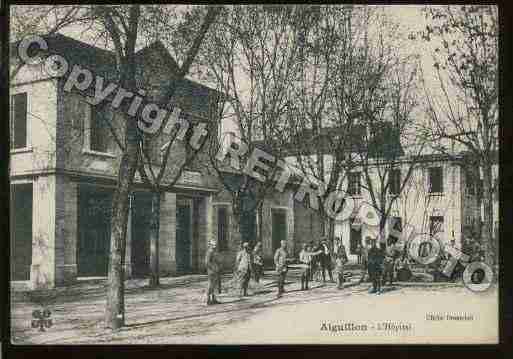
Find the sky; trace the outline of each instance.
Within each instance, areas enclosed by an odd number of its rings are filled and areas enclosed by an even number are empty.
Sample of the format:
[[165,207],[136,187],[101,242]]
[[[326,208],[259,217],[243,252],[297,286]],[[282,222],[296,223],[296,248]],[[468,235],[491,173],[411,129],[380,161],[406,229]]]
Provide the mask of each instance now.
[[[406,39],[409,33],[416,32],[423,30],[428,23],[421,12],[423,5],[390,5],[384,7],[389,16],[399,25],[400,31]],[[434,76],[432,55],[434,48],[433,43],[427,43],[423,41],[418,40],[414,41],[406,41],[404,46],[401,50],[404,55],[416,54],[419,55],[419,59],[425,82],[427,87],[430,92],[435,93],[438,86],[438,81]],[[92,39],[88,36],[88,32],[79,26],[71,26],[61,33],[89,43]],[[225,127],[224,131],[229,131],[237,127],[227,123]],[[179,13],[181,9],[185,9],[191,5],[177,6]],[[418,116],[422,116],[421,111]]]

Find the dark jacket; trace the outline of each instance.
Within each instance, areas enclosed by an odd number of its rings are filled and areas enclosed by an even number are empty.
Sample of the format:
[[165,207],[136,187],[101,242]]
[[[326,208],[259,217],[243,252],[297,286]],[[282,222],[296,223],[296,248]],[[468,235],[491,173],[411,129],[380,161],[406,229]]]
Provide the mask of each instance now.
[[371,247],[368,252],[368,264],[369,270],[382,270],[385,256],[385,254],[383,250],[377,247]]

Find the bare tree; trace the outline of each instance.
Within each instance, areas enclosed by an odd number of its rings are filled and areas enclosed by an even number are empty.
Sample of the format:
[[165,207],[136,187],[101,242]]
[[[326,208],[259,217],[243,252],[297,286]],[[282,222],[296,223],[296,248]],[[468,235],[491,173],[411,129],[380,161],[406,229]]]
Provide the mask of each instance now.
[[[50,36],[74,24],[81,23],[90,23],[92,19],[92,14],[82,5],[51,5],[43,5],[41,6],[12,6],[10,17],[11,21],[9,34],[11,43],[18,41],[29,35],[33,35]],[[23,66],[24,62],[19,62],[15,64],[11,64],[11,68],[9,78],[14,79]]]
[[[400,42],[391,40],[398,36],[397,28],[381,9],[352,6],[347,6],[336,9],[320,9],[322,21],[300,34],[305,37],[304,68],[295,96],[298,108],[290,122],[292,130],[291,138],[296,150],[294,161],[302,174],[318,184],[319,194],[323,201],[333,191],[342,189],[352,171],[360,171],[363,175],[362,188],[369,194],[371,206],[375,208],[380,217],[380,227],[382,235],[393,204],[399,197],[415,166],[415,157],[422,152],[422,146],[418,146],[415,133],[415,123],[412,113],[417,104],[416,95],[417,64],[415,58],[398,55]],[[393,196],[390,190],[392,175],[402,168],[402,175],[395,178]],[[413,156],[406,162],[403,147],[408,146],[408,156]],[[323,46],[319,46],[316,34],[325,42]],[[412,163],[405,172],[405,163]],[[326,212],[325,208],[320,206],[321,213]],[[332,220],[330,232],[334,231]]]
[[[123,150],[118,172],[118,182],[113,201],[111,228],[111,252],[109,264],[109,285],[107,297],[106,326],[116,329],[124,325],[124,263],[126,244],[126,234],[129,196],[133,182],[136,170],[140,168],[141,146],[140,142],[141,134],[137,127],[136,121],[125,121]],[[119,79],[119,84],[127,90],[135,93],[137,84],[136,79],[137,70],[136,66],[135,47],[137,41],[139,20],[141,22],[141,8],[137,5],[132,5],[128,10],[128,16],[121,13],[124,9],[99,7],[104,17],[104,24],[116,50],[116,63],[118,67]],[[193,44],[190,50],[189,55],[177,72],[171,72],[172,79],[164,90],[161,103],[170,104],[180,81],[185,77],[192,62],[200,46],[206,31],[217,15],[219,9],[212,6],[207,14],[204,29]],[[156,246],[155,234],[158,236],[158,212],[152,213],[151,239],[155,258]],[[168,148],[164,156],[166,165],[169,158],[170,148]],[[154,184],[159,185],[164,172],[160,172],[158,180]],[[153,267],[157,268],[154,260]],[[124,20],[128,17],[128,21]]]
[[[50,7],[39,9],[27,9],[23,12],[16,28],[18,36],[28,33],[52,34],[72,24],[80,23],[97,39],[104,39],[106,45],[114,49],[115,59],[115,80],[121,88],[134,93],[137,91],[137,74],[136,49],[141,31],[140,24],[146,25],[145,20],[155,18],[155,7],[146,12],[139,5],[125,6],[84,6],[78,7]],[[124,266],[129,198],[136,170],[141,168],[141,132],[136,125],[138,121],[128,120],[121,113],[126,113],[128,104],[122,103],[121,112],[116,112],[108,119],[100,116],[108,125],[112,136],[122,152],[117,172],[118,180],[112,203],[111,220],[111,242],[109,259],[107,305],[105,316],[105,327],[116,329],[124,325]],[[185,77],[205,34],[201,32],[191,47],[186,60],[161,91],[160,103],[167,104],[171,103],[178,83]],[[206,17],[206,30],[215,17],[218,11],[217,7],[212,7]],[[30,18],[35,11],[41,14],[28,26],[22,28],[24,16]],[[15,76],[22,65],[16,67],[10,76]],[[167,162],[170,155],[169,149],[165,157]]]
[[[298,38],[300,68],[290,95],[291,110],[288,114],[289,130],[283,134],[290,139],[291,146],[295,149],[290,155],[294,155],[293,162],[303,176],[307,176],[313,183],[326,183],[321,190],[321,198],[325,198],[330,192],[336,189],[340,182],[340,177],[344,172],[340,165],[345,159],[347,141],[351,137],[345,116],[335,116],[334,101],[336,91],[347,85],[342,74],[350,64],[344,62],[349,58],[357,36],[352,32],[357,18],[361,19],[361,14],[351,6],[315,6],[300,7],[300,16],[294,25],[294,36]],[[332,220],[328,229],[324,220],[321,224],[323,234],[332,234],[334,228]],[[320,214],[325,214],[324,207],[319,205]]]
[[497,74],[498,62],[497,52],[498,46],[498,16],[497,7],[493,5],[426,7],[424,13],[429,23],[420,35],[422,41],[433,45],[433,52],[436,89],[424,82],[427,105],[426,111],[428,119],[424,133],[433,142],[435,150],[452,155],[452,142],[457,146],[456,150],[468,152],[473,159],[469,164],[479,167],[482,182],[482,199],[484,214],[482,232],[482,240],[486,254],[486,258],[489,263],[494,263],[494,255],[491,249],[493,234],[493,195],[497,189],[493,182],[492,167],[497,160],[498,142],[498,78]]
[[408,58],[393,64],[391,68],[383,73],[381,83],[378,88],[382,86],[381,90],[377,90],[365,105],[363,121],[361,122],[367,130],[362,139],[362,146],[357,146],[357,164],[363,175],[363,188],[369,195],[372,207],[377,211],[379,218],[380,241],[385,241],[385,227],[394,203],[398,200],[411,178],[413,172],[417,167],[425,148],[425,143],[418,138],[416,132],[416,120],[412,115],[417,104],[415,84],[416,84],[417,65]]
[[[186,135],[183,144],[186,148],[184,157],[178,156],[179,149],[173,145],[182,128],[175,127],[168,135],[160,131],[153,135],[143,134],[140,144],[140,152],[142,160],[138,169],[142,179],[151,188],[152,204],[150,231],[150,286],[159,286],[159,265],[158,254],[160,206],[160,196],[162,192],[173,188],[185,169],[194,161],[204,145],[207,141],[207,137],[203,136],[198,143],[191,143],[194,139]],[[181,66],[172,76],[171,82],[172,86],[164,93],[162,97],[158,96],[155,100],[162,103],[171,110],[178,106],[177,99],[175,95],[180,84],[187,74],[209,29],[213,24],[221,8],[212,6],[207,9],[206,15],[197,12],[190,16],[202,16],[198,20],[202,22],[186,54]],[[217,111],[217,99],[213,95],[209,102],[209,115],[207,119],[200,119],[196,126],[203,124],[206,130],[212,130],[217,128],[211,126],[211,122],[217,123],[216,117]],[[154,15],[159,18],[170,14],[163,11],[157,11]],[[154,148],[161,151],[161,160],[160,153],[154,155]],[[193,129],[184,129],[191,135]],[[189,123],[193,125],[193,119],[189,117]],[[216,137],[216,132],[208,134]],[[164,123],[161,130],[168,124]],[[171,32],[171,28],[166,29]],[[172,164],[172,168],[167,167]]]
[[210,148],[211,172],[217,176],[223,187],[231,196],[237,237],[235,242],[252,240],[254,235],[254,219],[261,206],[266,195],[273,191],[278,160],[283,156],[283,146],[280,133],[286,130],[285,114],[289,107],[289,96],[290,86],[297,70],[298,41],[290,35],[293,29],[293,22],[300,14],[292,6],[235,6],[225,8],[222,18],[216,26],[201,53],[200,65],[204,72],[204,78],[213,83],[218,90],[226,95],[227,104],[224,108],[223,117],[229,116],[245,149],[241,155],[242,163],[246,163],[249,156],[257,148],[273,155],[274,159],[267,161],[271,171],[266,178],[255,179],[256,176],[243,167],[231,168],[225,163],[218,162],[216,156],[223,143],[213,143]]

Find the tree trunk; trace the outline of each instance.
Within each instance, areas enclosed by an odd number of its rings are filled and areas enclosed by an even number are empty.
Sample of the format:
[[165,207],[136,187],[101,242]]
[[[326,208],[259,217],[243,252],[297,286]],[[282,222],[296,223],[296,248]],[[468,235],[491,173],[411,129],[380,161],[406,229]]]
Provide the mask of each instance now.
[[127,147],[121,158],[118,173],[118,184],[114,195],[112,207],[111,238],[110,255],[108,277],[107,303],[105,317],[105,326],[114,330],[118,329],[124,325],[125,314],[124,305],[124,265],[126,245],[126,236],[129,205],[129,196],[138,162],[138,156],[137,129],[135,121],[126,121],[127,135]]
[[257,231],[258,231],[257,238],[258,241],[261,242],[263,241],[262,233],[263,227],[263,206],[262,204],[258,207],[258,211],[257,213],[258,217],[257,226],[258,224]]
[[379,243],[386,243],[385,226],[386,228],[387,217],[383,216],[381,216],[379,224]]
[[484,213],[483,214],[483,224],[481,236],[483,245],[485,252],[485,259],[488,264],[494,264],[494,254],[492,250],[493,228],[493,199],[492,176],[492,168],[491,161],[487,161],[482,165],[483,173],[483,186],[482,190],[483,200],[482,199]]
[[156,287],[160,284],[159,277],[159,246],[160,204],[160,192],[156,191],[152,191],[151,206],[150,236],[150,276],[149,287]]
[[334,239],[335,235],[335,219],[331,218],[328,218],[329,228],[329,237],[333,239]]

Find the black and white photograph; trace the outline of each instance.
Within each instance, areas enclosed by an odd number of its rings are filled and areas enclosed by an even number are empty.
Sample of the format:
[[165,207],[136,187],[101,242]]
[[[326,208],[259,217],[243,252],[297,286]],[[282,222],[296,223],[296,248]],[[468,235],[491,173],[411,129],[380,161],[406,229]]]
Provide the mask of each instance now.
[[300,5],[144,4],[8,4],[8,109],[4,109],[6,127],[9,120],[9,238],[10,338],[12,345],[260,344],[499,344],[499,181],[499,7],[491,4],[426,5],[304,4]]

